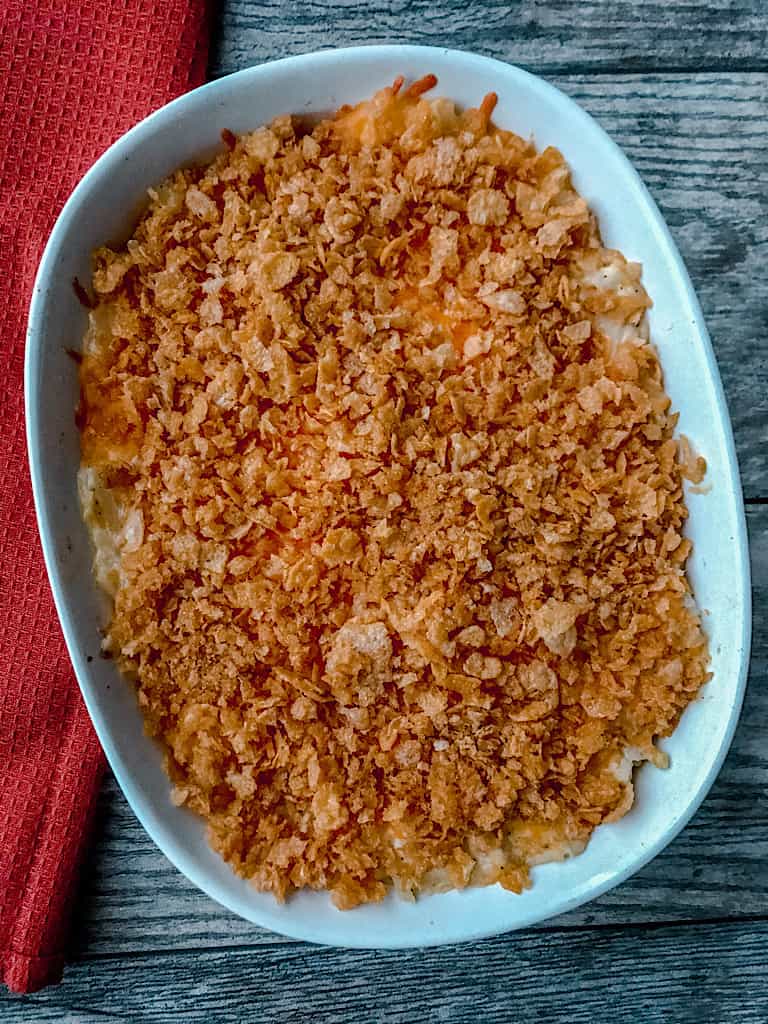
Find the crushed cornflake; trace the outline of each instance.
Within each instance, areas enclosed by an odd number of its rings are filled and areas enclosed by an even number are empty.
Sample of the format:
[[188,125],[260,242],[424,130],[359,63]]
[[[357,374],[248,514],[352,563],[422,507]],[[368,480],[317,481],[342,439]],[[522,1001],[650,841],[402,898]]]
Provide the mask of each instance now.
[[148,731],[164,743],[175,800],[206,818],[213,846],[241,874],[280,899],[303,887],[329,890],[340,909],[382,898],[392,884],[403,894],[494,882],[518,892],[528,885],[531,864],[580,852],[596,825],[620,817],[633,804],[632,765],[665,762],[653,742],[668,735],[709,674],[707,646],[687,579],[683,475],[700,482],[705,464],[672,437],[675,422],[643,315],[650,304],[637,266],[602,246],[595,219],[572,185],[563,157],[491,125],[494,95],[461,114],[448,99],[425,100],[431,76],[404,89],[403,81],[313,127],[287,116],[242,138],[225,133],[225,150],[206,166],[178,171],[150,193],[149,207],[123,250],[100,249],[94,256],[95,297],[81,370],[82,500],[98,553],[95,572],[115,600],[105,644],[135,683]]

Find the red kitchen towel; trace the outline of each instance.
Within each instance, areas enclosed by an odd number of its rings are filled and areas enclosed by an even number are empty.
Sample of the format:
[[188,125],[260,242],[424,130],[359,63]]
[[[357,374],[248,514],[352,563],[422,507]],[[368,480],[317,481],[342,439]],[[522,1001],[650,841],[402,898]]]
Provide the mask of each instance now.
[[207,0],[0,0],[0,417],[0,896],[0,965],[4,982],[15,992],[31,992],[61,979],[69,908],[77,867],[97,789],[103,759],[74,679],[54,612],[36,531],[24,440],[22,370],[26,313],[36,268],[46,239],[68,194],[87,168],[110,143],[150,111],[204,80],[207,55]]

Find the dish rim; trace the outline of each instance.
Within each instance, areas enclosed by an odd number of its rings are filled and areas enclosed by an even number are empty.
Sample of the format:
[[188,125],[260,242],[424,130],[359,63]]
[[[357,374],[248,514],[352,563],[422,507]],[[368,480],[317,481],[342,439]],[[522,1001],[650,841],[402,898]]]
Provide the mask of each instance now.
[[[196,88],[156,110],[125,133],[99,157],[73,190],[57,219],[42,256],[34,284],[30,307],[25,354],[25,407],[28,454],[38,528],[55,605],[83,698],[112,771],[130,806],[152,840],[177,869],[207,895],[239,916],[292,938],[356,948],[404,948],[474,940],[529,926],[585,904],[625,881],[661,852],[691,819],[710,790],[728,752],[740,717],[749,667],[751,632],[751,587],[745,512],[731,421],[712,345],[697,297],[680,254],[667,225],[634,166],[596,120],[567,95],[547,81],[510,63],[458,49],[413,45],[383,44],[315,51],[249,67]],[[120,757],[112,741],[112,728],[94,704],[85,656],[78,648],[72,626],[72,613],[55,559],[54,518],[44,498],[45,455],[40,442],[38,370],[44,339],[42,329],[46,299],[46,282],[55,274],[57,254],[81,202],[104,169],[129,154],[137,141],[170,117],[183,114],[186,104],[204,92],[213,95],[244,81],[268,80],[274,66],[305,72],[309,66],[325,65],[373,55],[390,59],[394,68],[402,57],[419,57],[427,67],[433,54],[496,69],[500,75],[516,77],[528,89],[551,98],[592,134],[598,133],[619,159],[638,195],[655,239],[676,271],[678,288],[684,292],[694,317],[693,327],[702,349],[723,430],[729,488],[738,527],[735,545],[743,610],[739,676],[722,741],[699,788],[670,827],[633,859],[625,868],[593,885],[586,893],[563,898],[555,911],[539,915],[534,911],[505,928],[476,926],[458,927],[426,940],[417,932],[411,941],[388,942],[386,935],[341,942],[322,936],[322,928],[304,927],[294,919],[260,911],[246,915],[193,858],[158,835],[141,792],[130,775],[122,770]]]

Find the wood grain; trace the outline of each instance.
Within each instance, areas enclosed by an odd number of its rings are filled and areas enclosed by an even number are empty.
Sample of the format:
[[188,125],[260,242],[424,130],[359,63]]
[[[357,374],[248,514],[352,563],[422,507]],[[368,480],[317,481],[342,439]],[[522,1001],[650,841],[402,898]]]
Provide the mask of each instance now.
[[[663,854],[622,886],[581,909],[559,918],[553,925],[570,929],[592,924],[604,926],[635,925],[657,922],[768,916],[768,748],[764,739],[768,730],[768,532],[768,505],[757,505],[748,511],[755,596],[755,627],[751,678],[741,722],[722,773],[693,821]],[[80,919],[75,948],[79,956],[130,953],[148,949],[200,948],[275,943],[283,940],[236,917],[201,894],[163,857],[137,822],[112,778],[106,779],[96,823],[96,843],[84,871],[82,888],[78,904]]]
[[519,64],[537,72],[580,70],[598,72],[672,70],[768,69],[768,27],[762,0],[583,0],[577,5],[570,0],[485,0],[481,4],[457,0],[320,0],[299,4],[275,0],[230,0],[223,7],[209,64],[214,77],[255,62],[322,48],[384,42],[413,43],[468,49]]
[[765,962],[768,951],[768,922],[715,922],[693,926],[519,933],[475,944],[395,953],[326,949],[296,944],[274,945],[253,949],[141,955],[129,958],[96,959],[69,966],[64,985],[24,1000],[4,1000],[3,1024],[33,1020],[38,1024],[99,1024],[116,1021],[197,1024],[305,1024],[413,1024],[418,1021],[445,1024],[553,1024],[566,1021],[571,1024],[763,1024],[768,1018],[768,988],[765,984]]
[[239,920],[203,896],[166,861],[141,829],[110,776],[102,791],[93,849],[83,871],[73,954],[63,985],[23,999],[0,994],[0,1019],[6,1024],[104,1024],[111,1021],[224,1024],[247,1022],[370,1024],[537,1022],[648,1024],[764,1024],[768,1017],[765,965],[768,955],[768,596],[768,359],[768,284],[764,270],[768,253],[768,22],[764,0],[522,0],[469,3],[458,0],[314,0],[300,5],[276,0],[226,0],[219,4],[209,73],[216,77],[254,63],[308,50],[379,41],[423,43],[476,50],[543,73],[593,114],[632,159],[658,203],[689,266],[714,342],[732,414],[748,508],[755,607],[751,677],[744,712],[723,771],[696,817],[667,851],[627,883],[586,907],[535,929],[468,946],[400,953],[329,950],[290,942]]

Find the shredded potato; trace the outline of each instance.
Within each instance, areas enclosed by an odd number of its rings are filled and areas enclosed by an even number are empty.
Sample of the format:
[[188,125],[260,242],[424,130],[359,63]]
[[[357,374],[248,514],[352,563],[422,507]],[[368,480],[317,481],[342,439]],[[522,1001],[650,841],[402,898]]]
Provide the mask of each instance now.
[[206,818],[212,844],[234,869],[280,899],[303,887],[329,890],[340,909],[382,898],[391,884],[404,894],[495,882],[517,892],[529,884],[530,865],[582,851],[596,825],[618,818],[633,805],[632,767],[642,759],[665,764],[653,741],[669,734],[707,677],[707,646],[687,580],[683,472],[699,482],[705,466],[672,438],[676,422],[647,333],[640,267],[602,247],[595,219],[573,187],[562,155],[492,126],[493,96],[461,114],[448,99],[426,100],[432,76],[406,87],[403,81],[309,129],[288,116],[239,139],[227,131],[224,151],[205,167],[181,170],[150,193],[150,205],[124,249],[94,254],[95,303],[81,367],[82,500],[97,550],[96,574],[115,602],[105,644],[135,684],[148,731],[164,743],[175,800]]

